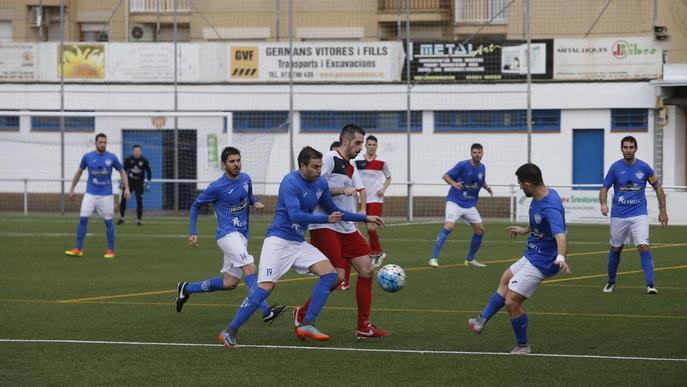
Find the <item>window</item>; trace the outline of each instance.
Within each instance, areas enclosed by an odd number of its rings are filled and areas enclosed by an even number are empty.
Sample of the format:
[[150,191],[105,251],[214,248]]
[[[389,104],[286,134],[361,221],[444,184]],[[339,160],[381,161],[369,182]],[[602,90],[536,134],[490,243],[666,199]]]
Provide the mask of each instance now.
[[80,23],[80,33],[79,40],[87,42],[104,42],[108,41],[108,26],[104,23]]
[[[304,111],[300,113],[301,121],[301,131],[306,132],[333,132],[338,133],[346,124],[353,123],[360,125],[367,133],[390,132],[405,132],[407,124],[407,111]],[[413,111],[411,114],[411,132],[418,133],[422,131],[422,111]]]
[[641,132],[648,131],[648,109],[611,109],[611,131],[637,131]]
[[0,116],[0,131],[19,131],[19,116]]
[[[489,132],[527,132],[527,110],[512,110],[494,111],[486,110],[484,111],[439,111],[435,112],[435,132],[459,132],[463,131],[468,132],[484,131]],[[532,110],[533,132],[560,132],[560,110]]]
[[[64,128],[65,132],[91,132],[95,131],[95,117],[75,116],[68,116],[64,118]],[[31,116],[31,131],[60,132],[60,117],[52,116]]]
[[13,40],[13,30],[12,21],[7,20],[4,20],[0,21],[0,42],[12,42]]
[[232,114],[233,132],[288,132],[288,111],[244,111],[242,112],[235,112]]

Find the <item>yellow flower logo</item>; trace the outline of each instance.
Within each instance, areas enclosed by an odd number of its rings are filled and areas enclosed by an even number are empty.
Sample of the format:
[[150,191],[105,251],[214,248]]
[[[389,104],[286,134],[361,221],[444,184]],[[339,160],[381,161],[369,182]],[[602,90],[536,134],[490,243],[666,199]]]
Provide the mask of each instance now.
[[[105,53],[103,45],[70,45],[64,47],[64,51],[61,56],[62,60],[58,62],[64,65],[64,78],[79,78],[104,79],[105,71]],[[62,70],[58,64],[58,78]]]

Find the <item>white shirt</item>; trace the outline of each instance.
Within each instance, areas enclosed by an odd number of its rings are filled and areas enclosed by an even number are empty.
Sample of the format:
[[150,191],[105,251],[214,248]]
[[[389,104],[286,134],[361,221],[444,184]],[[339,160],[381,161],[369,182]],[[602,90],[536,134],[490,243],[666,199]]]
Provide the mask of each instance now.
[[382,189],[387,178],[391,176],[387,162],[377,156],[372,160],[366,160],[364,154],[355,159],[355,166],[362,180],[367,193],[367,203],[383,203],[385,197],[376,195]]

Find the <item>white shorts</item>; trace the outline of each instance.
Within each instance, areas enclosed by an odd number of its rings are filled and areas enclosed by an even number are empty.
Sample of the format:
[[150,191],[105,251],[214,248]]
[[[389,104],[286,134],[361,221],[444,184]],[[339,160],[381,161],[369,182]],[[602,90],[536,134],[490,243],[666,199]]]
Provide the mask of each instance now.
[[614,247],[619,247],[630,243],[630,235],[636,247],[643,244],[649,245],[649,223],[647,215],[634,216],[636,217],[623,218],[611,217],[610,222],[610,244]]
[[475,207],[467,208],[463,208],[459,206],[455,203],[447,200],[445,208],[445,222],[455,223],[458,219],[463,218],[463,221],[468,225],[482,223],[482,220],[479,213]]
[[221,273],[229,274],[239,279],[243,278],[243,272],[242,267],[249,264],[254,263],[254,257],[247,252],[247,240],[244,235],[238,232],[232,232],[217,240],[217,244],[224,255],[224,261]]
[[104,220],[111,220],[114,215],[114,195],[93,195],[85,192],[81,203],[80,214],[81,217],[89,217],[95,210]]
[[274,236],[270,236],[264,240],[260,257],[258,279],[258,283],[269,282],[276,282],[293,267],[300,274],[304,274],[309,273],[309,267],[319,262],[329,260],[320,251],[309,243],[304,241],[303,242],[291,241]]
[[527,258],[523,257],[510,266],[510,270],[513,274],[513,276],[509,282],[508,287],[511,290],[525,297],[530,298],[535,292],[545,278],[545,277],[536,267],[531,264]]

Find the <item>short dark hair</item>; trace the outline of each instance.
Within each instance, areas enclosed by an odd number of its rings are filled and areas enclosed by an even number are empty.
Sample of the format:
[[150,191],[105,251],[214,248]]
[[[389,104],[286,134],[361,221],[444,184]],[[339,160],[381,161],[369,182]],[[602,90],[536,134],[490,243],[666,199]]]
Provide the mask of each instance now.
[[541,169],[536,165],[532,163],[526,163],[519,167],[515,173],[517,177],[519,182],[528,182],[536,186],[540,186],[544,185]]
[[475,149],[482,150],[483,150],[483,146],[479,143],[473,143],[471,146],[470,151],[471,149],[471,151]]
[[366,140],[367,141],[365,142],[370,141],[378,142],[378,141],[377,137],[373,135],[369,135]]
[[229,146],[224,148],[221,154],[221,162],[224,164],[230,155],[241,155],[240,151],[237,148]]
[[626,136],[622,138],[621,143],[621,149],[625,141],[626,142],[630,142],[634,144],[635,148],[637,148],[637,141],[635,137],[631,136]]
[[98,138],[106,138],[107,140],[107,135],[103,133],[98,133],[95,137],[95,142],[99,141],[98,140]]
[[343,127],[340,133],[339,142],[343,143],[344,138],[352,139],[354,137],[355,133],[359,133],[363,136],[365,136],[366,132],[360,126],[350,123],[352,124],[348,124]]
[[141,148],[141,145],[137,144],[136,144],[132,146],[132,149]]
[[341,143],[339,141],[335,141],[333,142],[332,142],[329,149],[331,150],[335,150],[334,149],[339,147],[340,145],[341,147]]
[[309,146],[305,146],[299,153],[298,158],[299,167],[302,165],[307,166],[312,159],[322,159],[323,156],[322,153],[313,148]]

